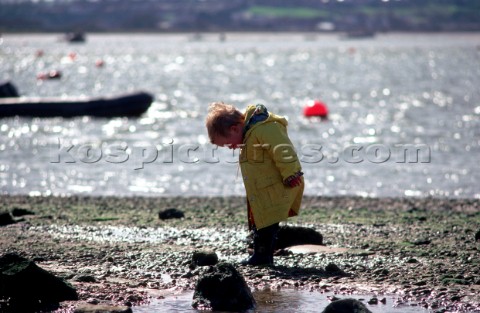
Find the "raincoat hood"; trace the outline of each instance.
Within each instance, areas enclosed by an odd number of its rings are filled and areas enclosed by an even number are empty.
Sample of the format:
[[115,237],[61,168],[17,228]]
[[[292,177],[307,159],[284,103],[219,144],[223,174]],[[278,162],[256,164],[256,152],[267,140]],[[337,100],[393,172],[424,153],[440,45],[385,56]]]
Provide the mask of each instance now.
[[284,127],[288,127],[288,122],[286,118],[272,113],[268,111],[266,107],[262,104],[255,105],[249,105],[245,111],[244,128],[243,132],[244,136],[244,142],[248,136],[254,128],[264,123],[277,122],[283,125]]

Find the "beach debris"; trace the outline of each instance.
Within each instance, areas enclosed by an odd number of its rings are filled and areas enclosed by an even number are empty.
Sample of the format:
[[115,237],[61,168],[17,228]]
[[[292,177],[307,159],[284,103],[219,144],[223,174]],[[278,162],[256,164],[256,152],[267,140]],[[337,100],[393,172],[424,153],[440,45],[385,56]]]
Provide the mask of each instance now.
[[75,313],[132,313],[132,311],[130,307],[126,306],[116,306],[101,304],[95,305],[97,304],[84,303],[80,303],[77,307],[74,312]]
[[310,244],[319,245],[323,245],[323,238],[322,234],[311,228],[296,226],[290,226],[286,225],[284,226],[280,226],[277,237],[275,248],[276,250],[281,249],[292,246],[299,245]]
[[39,267],[33,262],[15,253],[8,253],[0,257],[0,299],[7,300],[6,302],[0,302],[0,312],[4,312],[7,308],[2,308],[1,306],[5,304],[12,312],[28,312],[54,308],[58,307],[59,302],[67,300],[78,300],[78,296],[76,291],[70,284]]
[[175,208],[169,208],[159,212],[159,218],[162,220],[171,219],[175,219],[184,218],[184,213],[181,211]]
[[244,279],[232,264],[228,263],[221,263],[213,267],[199,278],[196,284],[192,303],[192,307],[199,310],[241,311],[255,309],[256,303],[250,290]]
[[194,251],[193,255],[192,256],[192,260],[191,264],[193,267],[198,266],[203,266],[214,265],[218,263],[218,258],[217,254],[213,251]]
[[12,216],[9,212],[0,212],[0,226],[5,226],[11,224],[16,223]]
[[331,303],[324,309],[322,313],[372,313],[363,303],[358,300],[350,298],[346,298],[344,299],[336,300]]

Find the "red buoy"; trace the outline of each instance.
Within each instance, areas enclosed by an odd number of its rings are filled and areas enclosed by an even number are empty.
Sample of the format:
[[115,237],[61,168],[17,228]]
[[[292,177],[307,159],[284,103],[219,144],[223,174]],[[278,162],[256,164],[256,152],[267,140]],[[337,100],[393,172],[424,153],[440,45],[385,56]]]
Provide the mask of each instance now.
[[310,100],[304,108],[304,116],[309,117],[313,117],[315,116],[320,117],[327,117],[328,113],[328,109],[326,105],[322,102],[318,100]]

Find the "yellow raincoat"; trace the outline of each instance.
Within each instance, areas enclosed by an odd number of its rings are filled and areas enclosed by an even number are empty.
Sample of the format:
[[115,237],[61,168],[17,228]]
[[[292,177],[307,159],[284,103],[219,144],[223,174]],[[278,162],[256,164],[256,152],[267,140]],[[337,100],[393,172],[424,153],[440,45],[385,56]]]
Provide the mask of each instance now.
[[260,229],[285,220],[290,216],[297,215],[300,209],[304,188],[304,182],[302,177],[302,185],[293,188],[283,185],[285,179],[301,170],[301,166],[293,146],[288,136],[286,127],[288,123],[285,118],[268,112],[266,119],[253,123],[249,123],[257,107],[252,105],[246,109],[244,125],[248,127],[243,140],[243,144],[240,154],[240,166],[248,200],[255,223],[256,228]]

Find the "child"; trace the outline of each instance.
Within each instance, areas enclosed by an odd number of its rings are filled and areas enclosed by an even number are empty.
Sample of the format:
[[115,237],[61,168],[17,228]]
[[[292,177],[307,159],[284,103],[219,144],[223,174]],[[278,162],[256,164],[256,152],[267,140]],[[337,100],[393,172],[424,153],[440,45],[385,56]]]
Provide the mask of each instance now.
[[253,255],[241,263],[245,265],[273,265],[273,254],[276,237],[279,227],[279,222],[285,220],[289,217],[298,215],[302,199],[304,187],[303,175],[300,163],[288,136],[286,127],[288,123],[286,119],[271,113],[261,104],[248,106],[244,114],[239,111],[232,105],[217,102],[210,105],[206,121],[206,125],[211,143],[222,147],[227,146],[231,149],[240,148],[240,166],[246,191],[249,227],[253,231],[254,251]]

